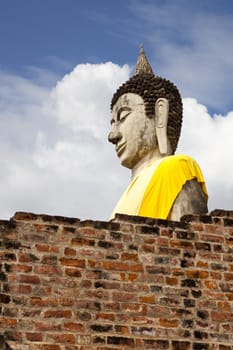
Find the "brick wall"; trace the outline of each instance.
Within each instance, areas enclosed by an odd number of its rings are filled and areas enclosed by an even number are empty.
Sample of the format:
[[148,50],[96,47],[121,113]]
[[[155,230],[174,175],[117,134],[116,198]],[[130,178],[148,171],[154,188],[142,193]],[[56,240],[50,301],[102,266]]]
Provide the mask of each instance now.
[[233,348],[233,212],[215,210],[210,216],[187,216],[181,223],[119,215],[116,222],[80,221],[76,219],[26,213],[18,213],[9,221],[0,221],[1,242],[0,247],[0,278],[1,282],[0,297],[1,306],[0,325],[0,349],[40,350],[139,349],[206,350],[229,350]]

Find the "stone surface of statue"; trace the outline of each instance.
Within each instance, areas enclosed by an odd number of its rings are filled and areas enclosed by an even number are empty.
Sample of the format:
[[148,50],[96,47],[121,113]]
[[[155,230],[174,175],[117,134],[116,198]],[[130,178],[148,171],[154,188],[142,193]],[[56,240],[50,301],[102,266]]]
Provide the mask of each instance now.
[[195,160],[185,155],[174,155],[179,138],[182,122],[182,101],[178,89],[168,80],[155,76],[142,48],[141,48],[134,75],[117,90],[113,96],[111,106],[112,113],[111,128],[109,135],[109,141],[115,145],[116,152],[122,165],[132,170],[132,180],[129,186],[123,194],[112,214],[112,218],[118,213],[165,219],[178,220],[185,214],[198,214],[207,212],[207,193],[204,180],[200,169]]

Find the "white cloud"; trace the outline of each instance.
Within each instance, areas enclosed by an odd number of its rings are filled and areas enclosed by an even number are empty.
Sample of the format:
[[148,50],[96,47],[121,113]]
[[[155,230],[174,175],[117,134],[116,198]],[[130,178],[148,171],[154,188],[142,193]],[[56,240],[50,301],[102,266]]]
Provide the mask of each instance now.
[[[53,88],[36,80],[32,81],[18,77],[0,74],[0,157],[1,161],[0,186],[1,201],[0,206],[1,218],[7,218],[19,210],[94,219],[102,219],[107,220],[115,203],[130,179],[129,171],[121,167],[114,152],[114,147],[106,141],[109,130],[110,112],[109,106],[112,94],[121,83],[129,78],[129,66],[120,67],[112,63],[95,65],[85,64],[79,65],[62,79]],[[231,132],[233,125],[233,111],[225,116],[216,116],[212,119],[205,107],[193,99],[184,99],[185,115],[183,132],[179,150],[195,157],[200,164],[207,181],[210,197],[210,209],[217,207],[232,208],[230,194],[233,187],[231,157]],[[43,73],[43,81],[47,80]]]
[[[131,1],[131,11],[135,16],[135,20],[131,26],[133,29],[132,36],[136,36],[145,43],[145,49],[149,45],[153,54],[150,53],[151,62],[156,74],[166,77],[177,84],[184,97],[194,96],[200,101],[214,110],[225,112],[231,108],[233,101],[231,90],[233,78],[233,47],[232,42],[233,22],[232,12],[224,11],[224,5],[220,6],[216,9],[215,5],[219,5],[218,1],[210,1],[211,5],[195,2],[188,2],[183,0],[175,1],[153,2]],[[141,31],[142,25],[145,30]]]
[[[109,62],[105,64],[91,65],[79,65],[71,73],[66,75],[53,89],[41,85],[41,78],[39,83],[18,77],[4,75],[0,75],[0,155],[3,167],[0,175],[1,211],[1,217],[9,217],[17,210],[22,210],[88,218],[108,219],[116,200],[123,181],[119,180],[124,172],[119,167],[111,145],[107,142],[107,137],[110,119],[110,101],[113,92],[121,82],[127,79],[129,74],[128,66],[120,67]],[[45,75],[43,71],[43,79],[45,82]]]
[[224,116],[220,115],[215,115],[212,117],[208,112],[206,107],[198,103],[195,99],[187,98],[183,100],[184,102],[184,119],[181,137],[178,150],[179,153],[186,153],[197,159],[202,169],[206,181],[209,194],[209,208],[212,209],[216,208],[233,209],[233,179],[232,175],[233,171],[233,165],[232,161],[233,156],[232,141],[233,119],[233,111]]

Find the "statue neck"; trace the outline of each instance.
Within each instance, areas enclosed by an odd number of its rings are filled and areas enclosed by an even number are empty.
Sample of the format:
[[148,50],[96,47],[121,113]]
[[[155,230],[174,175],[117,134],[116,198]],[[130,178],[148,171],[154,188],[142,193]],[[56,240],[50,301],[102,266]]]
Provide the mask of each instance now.
[[159,160],[165,156],[163,156],[161,155],[158,149],[157,149],[155,150],[154,150],[149,153],[144,157],[132,168],[131,179],[132,181],[143,169],[154,161]]

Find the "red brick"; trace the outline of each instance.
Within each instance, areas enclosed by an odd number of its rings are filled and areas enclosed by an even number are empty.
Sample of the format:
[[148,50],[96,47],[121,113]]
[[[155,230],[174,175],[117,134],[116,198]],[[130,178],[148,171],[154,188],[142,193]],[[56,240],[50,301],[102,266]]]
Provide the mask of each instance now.
[[55,255],[51,255],[51,254],[49,255],[44,255],[41,260],[41,263],[47,265],[57,265],[57,256]]
[[219,272],[211,272],[210,275],[210,277],[216,280],[221,280],[222,278],[222,274]]
[[130,263],[129,268],[128,270],[134,272],[143,272],[144,270],[143,266],[140,262],[139,264],[133,264],[131,265]]
[[141,251],[148,253],[154,253],[155,251],[155,246],[153,245],[143,244],[141,247]]
[[66,271],[65,272],[67,276],[73,277],[77,277],[77,278],[81,277],[81,271],[79,269],[73,268],[68,268],[64,270]]
[[129,273],[128,276],[129,281],[133,282],[134,281],[137,279],[138,275],[135,273]]
[[58,304],[58,302],[56,298],[54,297],[47,297],[43,298],[37,297],[31,297],[30,302],[31,305],[38,306],[57,306]]
[[53,245],[49,246],[51,245],[41,244],[36,244],[35,246],[37,251],[40,252],[44,252],[59,253],[59,247]]
[[43,337],[42,333],[26,333],[26,339],[33,342],[38,342],[42,341]]
[[95,245],[95,240],[93,239],[89,239],[82,237],[78,236],[80,237],[76,237],[71,240],[71,245],[74,246],[89,246],[94,247]]
[[73,306],[75,302],[75,297],[70,297],[62,296],[60,300],[60,304],[63,306]]
[[20,262],[24,262],[24,263],[28,262],[31,263],[36,262],[40,260],[39,257],[36,256],[36,255],[29,253],[19,253],[18,257],[19,261]]
[[73,313],[69,310],[48,310],[44,312],[44,318],[71,318],[72,314]]
[[173,327],[177,328],[179,325],[180,321],[178,319],[174,319],[160,318],[159,320],[159,324],[161,327],[170,328],[175,328]]
[[168,247],[169,245],[170,240],[168,238],[164,237],[158,237],[157,243],[159,246]]
[[220,301],[217,303],[218,309],[219,309],[227,311],[231,311],[231,303],[224,301]]
[[8,318],[0,318],[0,326],[3,328],[15,328],[17,324],[17,320],[16,319]]
[[21,283],[30,284],[40,284],[40,278],[36,275],[20,275],[20,278],[19,279]]
[[224,273],[224,278],[226,281],[230,281],[233,280],[233,273]]
[[48,338],[52,338],[55,342],[62,344],[75,344],[75,335],[71,334],[63,333],[58,333],[60,334],[53,333],[55,334],[48,334]]
[[115,301],[123,302],[134,301],[136,298],[136,294],[134,293],[115,292],[113,292],[112,299]]
[[204,279],[208,277],[209,275],[208,271],[198,270],[190,270],[186,271],[186,274],[187,278],[194,279]]
[[[89,222],[72,224],[69,219],[49,217],[46,225],[42,216],[36,216],[36,226],[22,222],[0,223],[0,235],[4,243],[0,244],[2,262],[0,272],[2,301],[0,327],[7,342],[14,350],[18,350],[25,346],[33,350],[122,350],[128,348],[142,349],[177,350],[191,349],[228,350],[232,346],[231,337],[233,330],[233,257],[232,253],[233,239],[233,211],[224,213],[227,217],[195,216],[179,223],[149,219],[126,217],[122,222]],[[124,225],[127,233],[121,232]]]
[[41,350],[61,350],[61,347],[59,345],[49,344],[42,344],[41,346]]
[[[215,233],[216,235],[218,234],[222,234],[222,231],[223,229],[221,225],[207,224],[205,226],[205,231],[208,233]],[[211,241],[212,239],[216,242],[218,239],[220,241],[218,242],[223,242],[223,237],[221,236],[216,236],[219,238],[216,238],[217,240],[215,240],[214,235],[201,235],[201,240],[206,240]]]
[[10,271],[13,272],[21,272],[28,273],[32,271],[32,266],[28,265],[15,264],[11,264],[13,265],[10,265]]
[[233,322],[233,313],[231,312],[222,312],[221,310],[219,311],[212,311],[211,314],[211,319],[214,321],[221,321],[225,323],[226,322]]
[[218,286],[216,282],[211,280],[207,280],[206,282],[205,280],[205,286],[209,289],[218,289]]
[[32,289],[31,285],[25,285],[21,284],[23,285],[18,285],[17,290],[18,293],[21,294],[30,294],[32,290]]
[[209,262],[204,261],[200,261],[200,260],[196,262],[196,267],[207,269],[208,269],[209,264],[207,263]]
[[72,322],[65,322],[64,325],[64,329],[68,331],[75,332],[82,332],[84,331],[84,327],[83,324]]
[[126,263],[111,261],[104,261],[103,264],[103,268],[107,270],[125,271],[128,271],[129,269],[129,265],[130,264]]
[[226,293],[226,296],[229,301],[233,301],[233,293]]
[[126,252],[121,255],[121,258],[124,262],[126,259],[126,261],[130,260],[128,261],[138,261],[138,254],[130,253]]
[[193,226],[194,231],[200,231],[200,232],[204,230],[204,225],[201,223],[192,223],[192,228]]
[[105,233],[102,231],[97,230],[90,227],[83,227],[85,228],[80,228],[79,231],[80,235],[82,235],[86,237],[91,237],[100,239],[104,239],[105,237]]
[[53,323],[55,322],[50,323],[52,322],[43,323],[45,322],[35,322],[34,325],[35,325],[35,329],[38,331],[44,332],[51,331],[60,331],[61,329],[61,325],[60,323],[58,324]]
[[60,260],[61,264],[65,266],[69,266],[76,267],[85,268],[85,260],[83,259],[77,259],[65,258],[61,258]]
[[44,265],[46,266],[42,265],[44,266],[35,266],[34,269],[34,273],[38,274],[55,275],[61,275],[61,271],[55,266],[52,266],[48,265],[50,266]]
[[167,284],[170,285],[177,285],[178,283],[178,279],[175,277],[170,277],[166,276],[166,280],[165,278]]
[[76,250],[68,247],[66,247],[64,251],[65,256],[66,255],[75,256],[76,254]]
[[96,319],[100,319],[104,320],[113,321],[115,320],[115,314],[111,313],[100,312],[100,314],[99,312],[96,316]]
[[154,304],[155,302],[155,296],[153,293],[152,295],[148,295],[140,296],[139,298],[139,302],[141,303],[145,303]]

